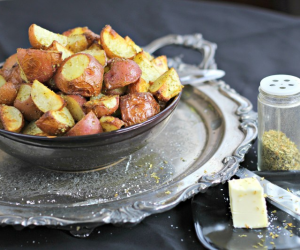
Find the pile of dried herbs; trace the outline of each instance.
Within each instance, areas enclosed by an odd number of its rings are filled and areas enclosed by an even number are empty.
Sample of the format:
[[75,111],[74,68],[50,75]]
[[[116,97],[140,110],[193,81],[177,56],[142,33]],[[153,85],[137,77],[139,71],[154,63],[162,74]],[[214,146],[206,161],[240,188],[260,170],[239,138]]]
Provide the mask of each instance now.
[[263,133],[262,139],[262,166],[262,170],[300,170],[300,153],[295,143],[290,140],[284,133],[280,131],[271,130]]

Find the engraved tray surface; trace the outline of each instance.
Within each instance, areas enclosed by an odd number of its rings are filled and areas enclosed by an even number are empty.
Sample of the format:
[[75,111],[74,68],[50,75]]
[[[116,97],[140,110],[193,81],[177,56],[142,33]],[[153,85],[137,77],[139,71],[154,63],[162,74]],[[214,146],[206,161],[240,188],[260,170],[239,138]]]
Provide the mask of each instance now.
[[[21,227],[43,225],[70,230],[74,236],[85,237],[96,227],[105,223],[122,224],[128,223],[133,224],[137,223],[147,216],[168,210],[199,192],[204,192],[208,187],[225,181],[235,174],[241,161],[257,135],[256,113],[252,111],[252,105],[248,100],[238,94],[222,81],[212,81],[197,87],[185,86],[181,100],[169,123],[154,142],[150,142],[147,146],[119,162],[98,171],[82,172],[57,172],[44,169],[37,166],[31,166],[7,154],[0,150],[0,224]],[[180,45],[198,50],[203,53],[204,59],[198,67],[182,63],[178,58],[170,59],[171,66],[179,71],[216,68],[214,57],[216,45],[203,40],[200,34],[186,36],[170,35],[157,40],[148,45],[146,51],[152,52],[161,47],[170,44]]]

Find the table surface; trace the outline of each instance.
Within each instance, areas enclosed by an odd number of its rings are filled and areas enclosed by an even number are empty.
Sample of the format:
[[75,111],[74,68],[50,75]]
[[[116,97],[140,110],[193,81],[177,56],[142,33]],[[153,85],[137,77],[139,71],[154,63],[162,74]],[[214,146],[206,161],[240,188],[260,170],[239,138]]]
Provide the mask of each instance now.
[[[202,33],[205,39],[218,44],[216,59],[219,68],[226,71],[225,81],[238,92],[249,99],[253,103],[255,111],[259,84],[260,80],[266,76],[276,74],[288,74],[300,77],[300,67],[299,63],[300,45],[299,19],[277,13],[243,6],[213,3],[196,2],[173,0],[132,0],[128,1],[90,0],[82,1],[72,0],[16,0],[14,1],[0,1],[0,62],[15,52],[17,48],[25,48],[30,47],[27,31],[30,24],[34,23],[58,33],[77,26],[87,26],[92,30],[98,33],[105,24],[109,24],[122,35],[129,35],[138,45],[145,45],[156,38],[169,34],[185,34]],[[129,228],[106,225],[95,229],[89,238],[81,239],[75,238],[65,231],[40,227],[32,229],[26,228],[19,232],[10,226],[0,228],[0,249],[31,249],[36,246],[45,249],[97,249],[101,248],[112,249],[205,249],[198,240],[194,229],[191,210],[191,200],[187,200],[171,210],[164,213],[150,216],[134,227]],[[257,162],[256,145],[247,154],[245,161],[242,165],[254,170]],[[198,63],[198,54],[183,50],[187,62]],[[163,53],[175,53],[174,49],[164,49]]]

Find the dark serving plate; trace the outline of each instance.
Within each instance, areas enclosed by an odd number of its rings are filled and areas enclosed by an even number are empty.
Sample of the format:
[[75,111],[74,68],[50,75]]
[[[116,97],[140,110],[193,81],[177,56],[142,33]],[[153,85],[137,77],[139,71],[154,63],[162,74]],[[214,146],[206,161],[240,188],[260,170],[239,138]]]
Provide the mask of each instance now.
[[[269,203],[267,203],[269,222],[268,228],[262,229],[242,229],[233,227],[231,215],[229,207],[228,184],[224,183],[216,186],[212,188],[208,189],[206,193],[199,194],[192,199],[192,207],[196,231],[199,239],[206,248],[211,249],[245,250],[256,249],[300,249],[300,222],[293,217],[275,207]],[[300,195],[300,184],[299,180],[300,176],[300,172],[287,172],[256,172],[261,176],[274,183],[286,189],[288,189],[296,195]]]
[[7,131],[0,129],[0,148],[7,153],[15,157],[30,163],[53,170],[76,171],[83,171],[87,170],[98,169],[119,161],[143,147],[149,142],[155,139],[167,124],[173,112],[176,108],[179,102],[181,96],[181,92],[179,96],[175,97],[162,112],[161,112],[142,123],[110,132],[84,136],[64,137],[49,138],[47,137],[26,135]]

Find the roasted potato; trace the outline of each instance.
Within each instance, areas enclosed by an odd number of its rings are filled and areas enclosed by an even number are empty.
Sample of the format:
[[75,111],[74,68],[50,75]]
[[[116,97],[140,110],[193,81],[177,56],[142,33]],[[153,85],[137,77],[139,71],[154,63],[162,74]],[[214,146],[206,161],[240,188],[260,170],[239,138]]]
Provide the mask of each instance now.
[[148,90],[150,86],[149,82],[146,81],[142,78],[138,78],[140,79],[136,82],[129,85],[128,86],[128,93],[144,92],[148,92]]
[[22,113],[24,117],[27,121],[31,121],[39,119],[42,115],[44,113],[40,110],[38,108],[33,101],[31,95],[31,88],[32,90],[31,84],[22,84],[20,87],[15,100],[14,101],[14,107],[15,107]]
[[56,41],[52,41],[54,42],[49,46],[47,50],[51,51],[55,51],[63,53],[62,54],[62,57],[61,55],[62,60],[66,59],[67,58],[74,54],[73,52],[69,50],[65,47]]
[[154,95],[160,100],[166,102],[180,93],[183,87],[181,84],[179,77],[177,73],[174,68],[172,68],[169,70],[160,77],[150,86],[149,91],[150,92]]
[[59,110],[63,108],[66,104],[66,103],[62,97],[58,95],[54,92],[41,83],[39,81],[35,80],[32,85],[31,92],[31,97],[34,103],[38,108],[40,110],[45,113],[46,112],[52,110]]
[[84,26],[86,27],[78,27],[71,29],[68,30],[62,33],[62,35],[67,36],[82,34],[89,30],[88,27]]
[[22,132],[23,134],[39,136],[50,136],[44,132],[36,126],[35,121],[31,121],[28,125],[23,128]]
[[61,64],[62,60],[62,52],[52,51],[48,51],[32,49],[17,49],[17,56],[18,62],[22,70],[25,75],[25,79],[22,79],[28,82],[33,82],[35,79],[41,82],[45,82],[49,80],[53,76],[55,72],[57,67]]
[[66,95],[62,97],[66,100],[67,104],[67,107],[70,112],[75,120],[78,121],[80,121],[85,115],[85,114],[83,110],[83,104],[86,103],[86,99],[83,97],[79,95]]
[[89,29],[87,30],[83,33],[86,36],[89,46],[93,44],[95,42],[100,43],[100,35],[96,34],[90,30]]
[[114,89],[123,87],[137,81],[140,77],[142,73],[141,69],[139,67],[134,61],[127,59],[114,58],[110,63],[110,70],[106,73],[104,75],[104,80],[105,88],[109,90],[110,89]]
[[126,127],[129,126],[136,124],[141,123],[145,121],[149,118],[159,113],[160,109],[159,105],[158,104],[151,93],[147,92],[143,93],[134,93],[123,96],[120,97],[120,108],[122,116],[122,120],[124,121]]
[[152,63],[160,73],[161,75],[168,71],[169,70],[167,62],[167,57],[163,55],[157,57],[151,61]]
[[113,89],[107,89],[104,87],[102,91],[105,95],[120,95],[118,96],[124,95],[127,91],[127,87],[131,85],[129,85],[124,87]]
[[0,75],[0,89],[6,82],[6,78],[5,80],[4,76]]
[[100,123],[102,128],[104,132],[109,132],[120,129],[123,125],[124,127],[124,122],[116,117],[112,116],[102,116],[100,119]]
[[0,122],[5,130],[12,132],[20,132],[24,125],[24,120],[23,116],[20,111],[16,108],[12,106],[8,106],[3,104],[1,105],[0,106]]
[[85,113],[90,113],[88,112],[93,111],[98,118],[109,115],[113,114],[118,108],[119,106],[119,97],[118,95],[114,95],[112,96],[103,96],[102,98],[86,102],[83,106],[85,111]]
[[126,40],[122,37],[114,30],[108,25],[106,25],[102,30],[100,35],[100,39],[101,45],[105,51],[107,56],[110,58],[117,57],[122,58],[126,58],[131,59],[136,55],[136,51],[134,47],[125,41]]
[[38,127],[44,132],[49,135],[62,135],[69,131],[69,129],[73,127],[75,124],[74,120],[71,114],[68,109],[65,106],[63,109],[55,111],[54,110],[48,111],[41,117],[36,122],[37,127]]
[[94,41],[88,48],[88,50],[103,50],[100,44],[99,45],[100,41]]
[[66,46],[67,49],[75,53],[82,51],[87,49],[89,45],[88,41],[85,35],[81,34],[76,34],[78,35],[72,35],[68,37],[68,42]]
[[100,122],[96,116],[91,110],[87,115],[78,122],[75,126],[70,129],[66,135],[67,136],[75,136],[86,135],[97,134],[103,132]]
[[[3,81],[4,78],[0,75],[0,104],[12,105],[13,104],[15,99],[17,95],[18,90],[18,86],[15,85],[11,82],[6,82],[5,80]],[[3,83],[4,81],[4,85]]]
[[[130,37],[126,36],[124,37],[126,38],[124,38],[126,42],[130,45],[135,48],[137,54],[138,53],[143,51],[142,48],[141,48],[137,45],[135,43]],[[145,50],[144,53],[147,57],[149,61],[150,60],[151,61],[154,57],[147,52]]]
[[96,58],[99,63],[104,67],[107,65],[107,58],[104,50],[92,49],[89,49],[81,51],[81,53],[86,53],[91,55]]
[[133,60],[137,63],[142,71],[142,75],[141,76],[145,81],[149,82],[153,82],[161,75],[160,73],[150,60],[149,60],[146,55],[143,51],[141,52],[140,52],[135,56]]
[[0,71],[0,74],[4,77],[7,82],[11,82],[15,85],[20,85],[23,81],[21,77],[21,71],[19,66],[17,62],[17,55],[18,54],[13,55],[13,59],[8,61],[13,62],[14,58],[16,61],[16,63],[15,63],[11,65],[5,65],[7,61],[5,63],[3,66],[2,71]]
[[91,31],[88,27],[77,27],[72,29],[71,29],[67,31],[63,32],[63,35],[68,36],[79,35],[83,34],[87,39],[89,45],[93,43],[94,41],[99,42],[100,40],[100,36]]
[[2,75],[7,81],[7,79],[10,75],[13,67],[17,65],[17,54],[15,54],[11,55],[9,58],[8,57],[0,70],[0,75]]
[[68,42],[68,37],[64,36],[65,35],[56,34],[41,27],[35,24],[32,24],[29,28],[29,41],[33,48],[38,49],[45,49],[48,47],[55,41],[59,42],[62,46],[66,46]]
[[[19,48],[16,53],[8,58],[0,71],[0,129],[5,129],[30,135],[53,137],[66,135],[71,136],[85,135],[112,131],[146,121],[150,117],[156,114],[168,104],[168,100],[178,94],[181,90],[182,86],[174,69],[168,69],[167,59],[164,55],[156,58],[146,52],[127,36],[124,38],[108,25],[103,28],[99,36],[86,27],[79,27],[66,31],[62,34],[56,34],[33,23],[29,28],[29,38],[32,48],[28,49]],[[22,130],[25,121],[30,123]]]
[[100,99],[106,95],[102,93],[98,94],[100,95],[90,97],[90,100],[89,101],[97,100]]
[[68,94],[78,94],[87,97],[98,95],[101,91],[102,87],[103,75],[104,68],[94,57],[88,54],[79,53],[73,55],[65,60],[58,69],[54,77],[54,80],[57,86],[63,93]]

